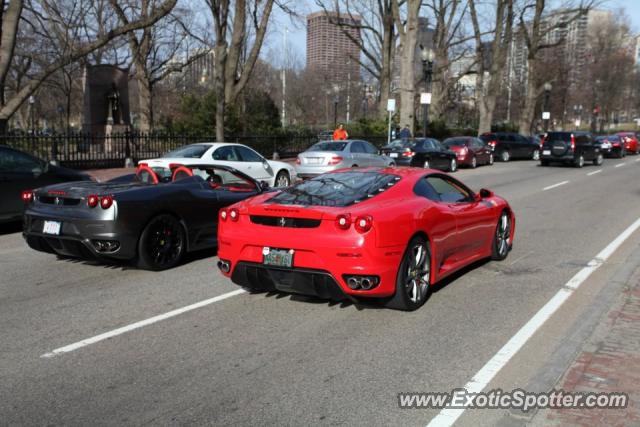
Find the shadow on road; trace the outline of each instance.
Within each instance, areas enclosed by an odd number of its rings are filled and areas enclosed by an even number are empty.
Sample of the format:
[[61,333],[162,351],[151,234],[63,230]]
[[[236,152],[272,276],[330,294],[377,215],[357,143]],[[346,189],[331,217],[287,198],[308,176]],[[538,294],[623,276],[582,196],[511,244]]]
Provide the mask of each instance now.
[[0,226],[0,235],[3,235],[15,233],[22,232],[22,222],[20,221],[13,221],[15,222],[1,223]]

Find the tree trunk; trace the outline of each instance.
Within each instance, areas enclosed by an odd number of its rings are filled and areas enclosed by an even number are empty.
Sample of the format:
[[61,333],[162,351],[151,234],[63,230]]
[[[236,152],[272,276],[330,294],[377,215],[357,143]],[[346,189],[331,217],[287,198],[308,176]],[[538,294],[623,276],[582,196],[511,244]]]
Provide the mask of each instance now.
[[215,71],[214,80],[215,84],[214,88],[216,99],[215,126],[216,128],[216,142],[224,142],[225,138],[224,133],[225,105],[225,73],[224,73],[226,58],[226,43],[224,40],[218,42],[215,47]]
[[401,59],[400,90],[400,126],[408,125],[412,134],[414,134],[415,128],[415,65],[414,63],[418,29],[418,13],[421,2],[420,0],[409,0],[407,6],[407,14],[405,28],[402,34]]
[[520,114],[519,125],[519,132],[524,135],[530,135],[533,127],[534,118],[538,95],[537,85],[535,79],[534,71],[536,64],[536,58],[527,58],[527,70],[529,71],[527,80],[526,91],[524,99],[524,104]]

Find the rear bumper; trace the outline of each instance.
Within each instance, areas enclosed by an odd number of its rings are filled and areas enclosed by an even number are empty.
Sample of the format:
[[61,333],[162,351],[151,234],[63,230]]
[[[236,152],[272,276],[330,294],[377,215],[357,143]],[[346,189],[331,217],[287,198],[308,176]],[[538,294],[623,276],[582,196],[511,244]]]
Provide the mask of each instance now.
[[[241,222],[235,225],[221,223],[218,236],[218,259],[230,262],[230,270],[223,274],[231,278],[234,283],[251,288],[268,290],[272,288],[287,292],[292,292],[334,298],[337,294],[333,290],[336,285],[342,294],[354,297],[386,297],[395,294],[397,272],[404,252],[404,246],[376,247],[374,235],[364,238],[354,230],[341,234],[327,228],[303,229],[273,227],[251,224],[243,224],[245,218],[241,215]],[[263,251],[265,247],[293,250],[293,268],[267,266],[263,264]],[[351,289],[346,282],[345,275],[363,276],[367,275],[380,277],[379,284],[371,289]]]
[[301,268],[285,269],[247,262],[241,262],[233,269],[232,281],[237,284],[246,288],[258,291],[279,291],[314,296],[320,298],[340,301],[348,298],[331,274],[327,271]]
[[[108,258],[126,260],[134,258],[136,254],[137,236],[132,233],[122,232],[114,221],[106,221],[83,219],[51,218],[26,213],[23,220],[23,236],[30,247],[39,251],[80,258]],[[58,221],[62,223],[60,235],[43,234],[43,225],[45,220]],[[94,244],[97,241],[118,241],[118,249],[111,251],[99,252]]]

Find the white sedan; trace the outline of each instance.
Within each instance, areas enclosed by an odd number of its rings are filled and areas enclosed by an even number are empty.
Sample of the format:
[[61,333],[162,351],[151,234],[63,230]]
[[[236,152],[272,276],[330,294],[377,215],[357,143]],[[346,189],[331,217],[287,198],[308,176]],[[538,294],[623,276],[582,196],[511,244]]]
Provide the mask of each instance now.
[[145,163],[150,167],[156,167],[169,168],[171,164],[201,164],[222,165],[231,167],[246,174],[259,181],[264,181],[271,187],[287,187],[295,180],[297,175],[294,167],[284,162],[268,160],[252,149],[244,145],[235,143],[197,143],[184,146],[167,153],[160,158],[143,160],[138,163]]

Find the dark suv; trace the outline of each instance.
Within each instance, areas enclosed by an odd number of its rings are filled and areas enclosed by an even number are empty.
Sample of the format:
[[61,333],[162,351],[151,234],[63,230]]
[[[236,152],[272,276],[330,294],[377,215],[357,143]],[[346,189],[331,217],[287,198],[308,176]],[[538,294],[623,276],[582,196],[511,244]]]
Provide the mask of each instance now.
[[517,133],[507,132],[496,132],[494,133],[486,133],[480,136],[485,143],[493,147],[496,158],[505,163],[511,159],[529,159],[538,160],[540,155],[540,146],[534,141],[524,136]]
[[553,162],[559,162],[567,164],[571,164],[579,168],[583,167],[586,161],[591,161],[595,165],[601,165],[603,162],[603,154],[600,149],[600,145],[595,140],[589,132],[550,132],[545,135],[542,143],[541,166],[546,166]]

